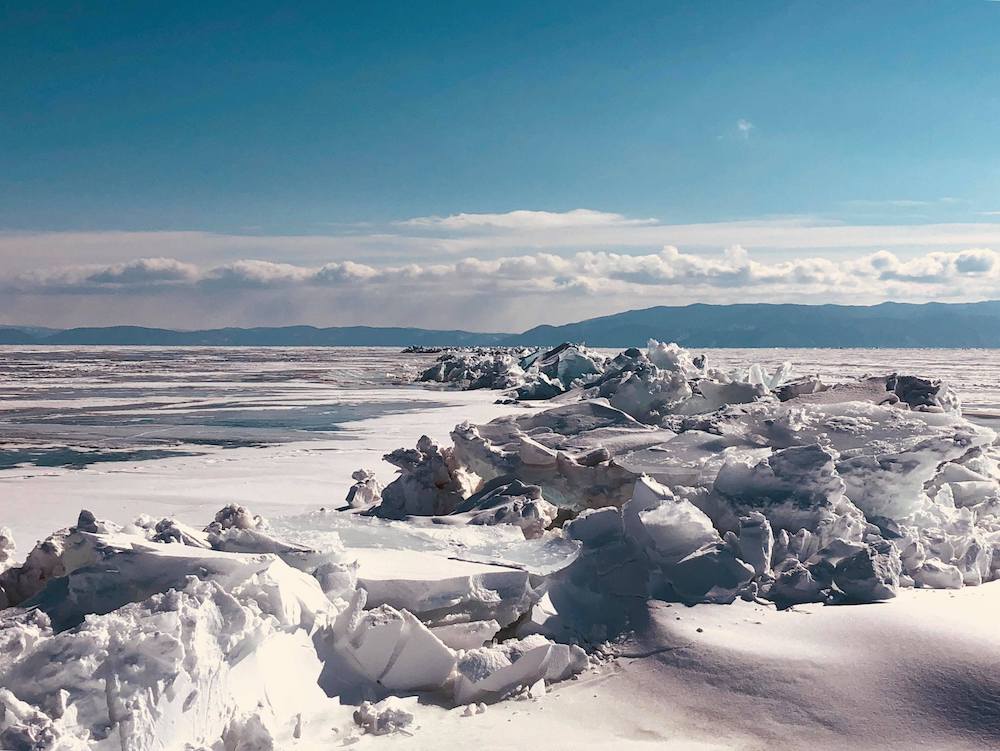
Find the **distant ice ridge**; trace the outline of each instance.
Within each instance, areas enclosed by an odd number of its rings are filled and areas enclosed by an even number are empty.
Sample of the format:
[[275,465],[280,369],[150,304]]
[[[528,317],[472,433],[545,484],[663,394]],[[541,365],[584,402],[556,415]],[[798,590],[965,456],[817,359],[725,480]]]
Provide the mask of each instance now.
[[[238,506],[229,506],[204,529],[143,517],[124,529],[82,512],[76,525],[55,533],[35,547],[23,562],[0,572],[0,749],[149,749],[153,748],[276,749],[308,736],[319,745],[350,738],[350,733],[402,731],[414,722],[407,703],[393,697],[431,693],[439,704],[476,705],[571,676],[589,664],[582,649],[535,636],[495,641],[499,632],[538,601],[528,571],[510,567],[452,563],[443,557],[405,551],[358,564],[330,534],[324,551],[284,541],[271,534],[265,521]],[[397,604],[421,611],[420,618]]]
[[418,377],[417,381],[447,383],[466,389],[487,389],[510,390],[513,398],[530,400],[551,398],[572,388],[586,384],[598,376],[605,368],[608,359],[579,345],[566,343],[550,350],[534,348],[472,348],[447,351]]
[[630,348],[611,359],[578,344],[563,343],[553,349],[494,347],[448,349],[418,377],[417,381],[450,384],[466,390],[487,389],[503,390],[508,398],[527,401],[556,399],[560,401],[601,397],[645,424],[655,424],[666,414],[702,414],[724,405],[751,402],[771,394],[784,401],[794,398],[815,402],[861,400],[879,403],[903,403],[914,409],[960,413],[959,397],[945,384],[918,377],[894,374],[883,377],[864,378],[850,383],[824,384],[817,376],[794,377],[791,363],[786,362],[770,374],[759,364],[728,370],[710,367],[705,356],[693,354],[679,346],[650,340],[646,349]]
[[[720,372],[676,345],[651,341],[645,352],[634,348],[595,364],[597,372],[581,376],[549,402],[557,406],[479,425],[461,424],[452,432],[453,446],[439,448],[425,439],[415,450],[401,450],[386,457],[402,471],[366,513],[395,519],[432,515],[437,523],[485,518],[499,524],[522,523],[517,515],[532,517],[526,535],[560,523],[562,534],[582,544],[580,559],[545,582],[546,594],[530,616],[540,632],[567,638],[591,620],[622,620],[623,613],[608,609],[604,598],[657,598],[687,602],[731,602],[736,598],[768,598],[783,607],[804,602],[869,602],[893,598],[900,587],[960,588],[1000,577],[1000,469],[996,433],[962,418],[959,397],[943,382],[898,373],[828,385],[815,377],[794,377],[787,363],[772,374],[755,365],[736,372]],[[565,345],[538,358],[554,361],[575,348]]]

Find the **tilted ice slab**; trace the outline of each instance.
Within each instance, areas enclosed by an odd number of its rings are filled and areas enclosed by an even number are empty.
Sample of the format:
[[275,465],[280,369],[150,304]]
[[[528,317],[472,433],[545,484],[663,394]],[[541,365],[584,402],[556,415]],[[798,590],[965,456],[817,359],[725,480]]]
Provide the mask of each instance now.
[[456,462],[487,481],[500,477],[510,477],[539,486],[545,499],[559,506],[580,507],[596,507],[622,504],[629,496],[636,475],[611,460],[614,455],[663,443],[673,437],[674,433],[641,424],[623,412],[598,401],[588,401],[556,407],[539,413],[515,417],[504,417],[482,426],[459,425],[452,434]]
[[358,563],[358,585],[367,591],[369,606],[387,604],[410,611],[431,626],[462,622],[495,620],[502,626],[509,625],[528,609],[535,599],[527,571],[500,564],[490,564],[444,557],[433,553],[406,550],[358,549],[350,554]]
[[314,512],[307,514],[271,520],[268,526],[275,536],[315,550],[339,550],[342,560],[368,560],[382,550],[422,552],[442,558],[493,564],[523,570],[534,576],[544,576],[567,565],[576,556],[578,545],[560,536],[548,535],[542,538],[527,539],[516,525],[472,526],[437,524],[434,518],[421,519],[415,517],[405,521],[391,521],[341,512]]
[[[350,514],[327,512],[277,520],[271,525],[277,534],[318,550],[333,543],[340,560],[351,562],[359,587],[366,589],[368,606],[387,605],[412,612],[431,627],[495,621],[500,627],[511,624],[538,599],[533,589],[542,577],[569,564],[576,557],[579,545],[560,536],[526,537],[517,525],[483,526],[458,526],[426,520],[424,524],[397,522]],[[466,636],[456,635],[457,643],[467,642]],[[463,522],[469,521],[465,515],[460,515]]]

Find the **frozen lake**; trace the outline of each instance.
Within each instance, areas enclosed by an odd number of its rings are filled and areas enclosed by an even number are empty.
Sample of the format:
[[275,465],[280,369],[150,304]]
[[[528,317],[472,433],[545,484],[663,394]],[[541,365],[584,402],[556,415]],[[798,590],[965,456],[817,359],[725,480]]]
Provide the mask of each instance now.
[[452,427],[465,418],[484,422],[512,409],[495,405],[492,392],[444,392],[411,385],[410,380],[434,357],[402,355],[397,349],[337,348],[198,348],[12,347],[0,347],[0,525],[10,527],[23,548],[57,528],[71,524],[82,507],[119,524],[133,520],[137,514],[168,515],[203,526],[218,507],[239,501],[270,517],[341,505],[355,469],[371,466],[387,481],[395,470],[380,460],[383,454],[399,446],[412,445],[423,432],[445,442]]
[[267,349],[81,348],[34,348],[0,347],[0,423],[3,427],[0,468],[23,464],[42,466],[82,466],[96,462],[141,460],[196,453],[203,448],[251,446],[320,439],[344,423],[428,406],[407,398],[406,388],[421,362],[392,350]]
[[[445,391],[413,386],[410,380],[437,356],[401,354],[397,348],[223,348],[25,347],[0,346],[0,496],[4,500],[2,524],[12,526],[25,543],[70,522],[82,506],[115,521],[129,521],[137,512],[171,514],[204,524],[206,513],[234,500],[268,515],[301,512],[341,503],[355,468],[374,467],[386,482],[394,470],[381,462],[382,452],[413,444],[422,432],[447,442],[449,429],[466,418],[479,423],[520,408],[493,404],[495,393]],[[988,423],[1000,412],[1000,350],[902,350],[732,349],[704,351],[713,365],[736,368],[757,361],[771,368],[788,359],[798,374],[818,373],[830,381],[866,373],[902,372],[948,379],[960,391],[968,417]]]
[[[202,452],[208,449],[322,440],[351,422],[430,407],[427,391],[411,386],[412,379],[435,356],[402,354],[396,348],[194,348],[62,347],[44,348],[0,346],[0,468],[32,464],[38,466],[83,466],[97,462],[142,460]],[[1000,412],[1000,350],[731,349],[705,351],[711,364],[735,368],[757,361],[771,368],[788,360],[799,374],[817,373],[830,382],[867,373],[882,374],[896,371],[946,379],[960,391],[968,416],[988,418]],[[451,396],[443,393],[438,399],[443,405]]]
[[[426,525],[319,511],[341,506],[355,468],[370,467],[387,483],[396,471],[380,459],[386,451],[414,444],[422,433],[444,443],[453,425],[546,406],[497,405],[495,391],[460,392],[415,386],[410,381],[435,355],[403,355],[394,349],[22,348],[0,347],[0,526],[10,526],[22,557],[37,539],[75,522],[81,507],[113,522],[170,517],[202,529],[220,507],[235,501],[270,519],[275,536],[322,550],[343,545],[346,559],[358,563],[366,586],[402,607],[421,592],[447,592],[449,603],[459,603],[471,577],[524,568],[541,578],[559,569],[578,552],[561,533],[528,541],[516,526]],[[892,725],[899,747],[966,749],[997,747],[996,701],[1000,648],[995,624],[999,611],[996,582],[957,590],[902,589],[892,603],[836,608],[813,602],[782,612],[758,601],[685,608],[651,599],[643,626],[611,646],[614,661],[599,662],[573,680],[553,684],[542,698],[494,703],[484,715],[410,698],[419,720],[414,736],[357,739],[349,702],[305,703],[315,653],[307,640],[303,648],[245,661],[255,672],[241,682],[256,687],[278,674],[267,668],[278,658],[292,680],[274,690],[289,706],[284,715],[304,717],[307,734],[324,739],[321,746],[428,748],[472,743],[487,748],[529,747],[543,737],[560,738],[560,747],[669,748],[883,748],[881,735],[870,742],[871,729]],[[704,350],[713,366],[739,368],[756,361],[770,368],[790,360],[799,374],[818,373],[828,380],[895,371],[949,379],[964,398],[967,413],[987,422],[1000,411],[1000,352],[962,350]],[[75,651],[68,668],[53,662],[45,675],[78,674]],[[106,686],[95,684],[86,696],[106,697]],[[22,685],[31,691],[37,682],[31,673]],[[180,556],[191,548],[161,546]],[[197,612],[213,612],[205,600]],[[858,664],[867,666],[859,685]]]

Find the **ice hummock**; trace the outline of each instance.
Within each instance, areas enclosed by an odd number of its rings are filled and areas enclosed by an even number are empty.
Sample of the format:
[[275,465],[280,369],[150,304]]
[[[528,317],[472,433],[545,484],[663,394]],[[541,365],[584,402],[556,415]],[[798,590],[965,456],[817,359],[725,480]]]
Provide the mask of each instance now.
[[420,382],[438,382],[464,389],[492,389],[504,391],[508,398],[527,401],[555,399],[565,401],[600,397],[640,421],[653,425],[668,414],[695,414],[713,411],[722,406],[756,401],[767,396],[819,403],[870,401],[879,404],[901,403],[912,409],[959,414],[961,410],[959,396],[942,381],[898,373],[860,378],[846,383],[825,383],[813,375],[796,376],[791,362],[784,362],[771,373],[755,362],[743,368],[727,369],[711,367],[705,355],[697,355],[677,345],[650,340],[645,350],[631,347],[610,358],[579,344],[565,342],[553,348],[480,347],[449,349],[416,379]]
[[[84,510],[75,525],[54,533],[31,551],[25,561],[0,572],[0,588],[9,605],[0,615],[0,747],[42,749],[135,749],[195,746],[272,749],[311,733],[315,742],[330,741],[330,722],[375,733],[404,729],[411,721],[388,696],[434,695],[436,703],[498,701],[511,692],[567,677],[586,666],[583,654],[543,638],[526,651],[508,635],[499,640],[501,625],[510,625],[537,601],[537,576],[518,566],[450,560],[446,540],[430,540],[424,549],[347,549],[334,532],[324,535],[322,547],[282,539],[262,520],[238,506],[227,506],[202,530],[171,520],[140,519],[125,527],[103,522]],[[489,656],[496,650],[494,677],[481,685],[457,667],[468,649]],[[576,548],[567,546],[564,560],[571,560]]]
[[[633,348],[607,359],[552,400],[555,406],[478,425],[461,424],[452,432],[453,446],[434,447],[434,457],[406,466],[369,513],[392,516],[400,498],[420,486],[432,497],[433,515],[455,521],[456,494],[472,499],[515,483],[532,489],[532,497],[559,508],[552,523],[583,515],[562,530],[572,538],[590,509],[601,509],[603,529],[622,529],[601,542],[644,583],[637,595],[693,602],[732,601],[736,596],[769,598],[782,605],[806,601],[875,601],[893,597],[901,586],[946,587],[985,582],[1000,576],[1000,474],[995,432],[962,418],[959,398],[944,382],[911,375],[891,374],[829,384],[813,376],[795,377],[789,363],[770,373],[756,365],[724,372],[676,345],[651,341],[645,351]],[[596,561],[593,540],[582,539],[584,554],[568,570]],[[578,570],[571,578],[577,590],[583,578]],[[600,589],[596,573],[585,587]],[[571,352],[569,344],[552,351]]]
[[513,397],[528,400],[545,400],[590,382],[602,372],[606,365],[606,358],[580,345],[565,343],[548,350],[536,348],[471,348],[448,351],[418,377],[419,382],[437,382],[453,385],[463,389],[483,389],[510,390]]

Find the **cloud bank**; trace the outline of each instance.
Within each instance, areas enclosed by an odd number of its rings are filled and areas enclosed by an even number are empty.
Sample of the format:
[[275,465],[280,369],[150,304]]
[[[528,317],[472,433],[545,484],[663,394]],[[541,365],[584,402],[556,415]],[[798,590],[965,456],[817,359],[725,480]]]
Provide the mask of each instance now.
[[[877,226],[825,225],[804,217],[701,225],[673,225],[616,213],[579,209],[567,212],[521,211],[411,218],[380,227],[352,225],[335,235],[247,236],[197,232],[0,234],[0,294],[6,302],[0,322],[66,326],[123,323],[185,327],[212,325],[276,325],[288,323],[400,325],[516,330],[543,322],[559,323],[648,305],[763,301],[873,303],[890,299],[910,301],[1000,299],[1000,224]],[[671,236],[679,242],[656,242]]]
[[2,283],[8,291],[62,294],[75,291],[140,292],[183,288],[248,289],[303,287],[350,287],[358,291],[381,288],[435,291],[441,288],[520,292],[578,289],[600,294],[602,290],[652,287],[667,288],[714,288],[732,291],[734,298],[762,287],[803,294],[822,292],[831,298],[843,294],[879,296],[890,284],[895,293],[955,295],[954,285],[962,284],[965,290],[1000,291],[1000,254],[988,248],[976,248],[953,252],[933,252],[905,260],[886,250],[843,261],[817,257],[771,262],[756,261],[744,247],[736,245],[717,255],[690,254],[669,245],[656,253],[635,255],[606,252],[580,252],[565,256],[541,253],[486,259],[469,257],[447,262],[378,266],[350,261],[337,261],[314,267],[245,258],[218,266],[202,267],[168,258],[143,258],[100,267],[66,267],[14,276]]

